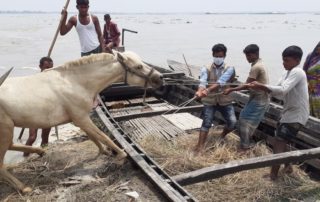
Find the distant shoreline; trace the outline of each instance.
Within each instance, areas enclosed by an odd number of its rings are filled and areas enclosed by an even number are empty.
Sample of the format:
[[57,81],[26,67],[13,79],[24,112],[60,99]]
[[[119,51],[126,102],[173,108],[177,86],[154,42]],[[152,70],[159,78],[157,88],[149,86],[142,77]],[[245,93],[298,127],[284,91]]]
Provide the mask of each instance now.
[[[170,12],[166,13],[162,12],[145,12],[141,13],[129,12],[111,12],[111,14],[122,15],[170,15],[177,14],[206,15],[243,15],[275,15],[296,14],[311,14],[320,15],[320,11],[316,11],[288,12],[273,12],[269,11],[271,12]],[[53,11],[18,11],[12,10],[4,11],[0,10],[0,14],[53,14],[60,13],[60,10],[59,12]],[[106,12],[102,11],[91,11],[94,13],[100,14],[104,14]],[[69,12],[72,13],[77,13],[75,12]]]

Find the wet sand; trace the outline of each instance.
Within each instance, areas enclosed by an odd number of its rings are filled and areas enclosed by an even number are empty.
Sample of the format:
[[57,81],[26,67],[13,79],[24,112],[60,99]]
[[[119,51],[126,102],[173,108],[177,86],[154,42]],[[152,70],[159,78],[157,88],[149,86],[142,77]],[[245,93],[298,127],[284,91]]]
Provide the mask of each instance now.
[[[59,140],[57,138],[54,127],[52,128],[51,129],[49,137],[49,143],[51,143],[57,141],[65,141],[78,135],[81,133],[81,129],[77,127],[70,123],[58,126]],[[4,161],[7,164],[12,164],[20,162],[24,160],[25,159],[23,156],[22,152],[10,151],[9,150],[6,154]],[[28,139],[29,133],[28,129],[25,129],[20,143],[18,140],[17,140],[21,131],[21,128],[16,127],[14,130],[14,142],[17,143],[25,144],[26,140]],[[33,145],[39,147],[41,142],[41,130],[38,130],[38,135],[36,141]]]

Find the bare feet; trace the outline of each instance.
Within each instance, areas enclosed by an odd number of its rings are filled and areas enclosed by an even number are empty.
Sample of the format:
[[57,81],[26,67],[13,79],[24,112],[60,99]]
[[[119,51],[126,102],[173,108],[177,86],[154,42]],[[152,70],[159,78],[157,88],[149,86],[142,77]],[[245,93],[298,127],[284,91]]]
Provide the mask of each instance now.
[[204,153],[205,149],[206,148],[197,145],[194,149],[193,152],[195,155],[200,155]]
[[239,147],[237,151],[239,152],[237,153],[246,153],[252,149],[253,147],[254,149],[255,144],[254,143],[250,143],[250,145],[249,146],[245,146],[245,147],[241,145]]
[[278,175],[274,173],[270,173],[270,178],[272,181],[276,181],[278,179]]
[[283,168],[283,172],[287,174],[292,174],[293,173],[293,169],[292,165],[288,165]]
[[23,155],[23,157],[27,157],[31,154],[30,153],[24,152]]
[[225,138],[227,135],[227,134],[231,132],[232,130],[224,128],[221,134],[220,135],[221,138]]
[[239,147],[237,150],[237,153],[241,155],[247,154],[250,150],[250,148],[243,148]]
[[278,176],[270,173],[268,174],[263,175],[263,178],[268,179],[272,181],[276,181],[278,178]]
[[238,153],[240,154],[244,154],[250,151],[254,146],[255,145],[251,145],[248,147],[244,147],[240,146],[237,150]]
[[[264,178],[270,178],[270,180],[275,181],[278,179],[278,171],[280,166],[274,166],[276,167],[272,167],[271,170],[270,174],[267,174],[262,177]],[[287,165],[283,168],[283,172],[287,174],[289,174],[293,173],[293,169],[292,165]]]
[[270,175],[270,179],[274,181],[278,179],[278,172],[280,168],[280,165],[275,165],[271,167]]

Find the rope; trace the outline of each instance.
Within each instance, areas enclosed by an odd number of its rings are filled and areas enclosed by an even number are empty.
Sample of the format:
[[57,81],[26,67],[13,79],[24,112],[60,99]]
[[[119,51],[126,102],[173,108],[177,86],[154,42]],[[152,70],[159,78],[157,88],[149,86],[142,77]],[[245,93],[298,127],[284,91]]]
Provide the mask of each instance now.
[[[184,102],[177,106],[178,110],[177,108],[173,113],[174,114],[178,112],[181,108],[186,106],[187,105],[197,98],[199,97],[195,96],[194,97]],[[169,109],[169,110],[163,113],[162,115],[164,115],[173,110],[175,109]]]
[[[164,84],[165,86],[172,85],[196,85],[200,84],[200,81],[196,80],[180,79],[174,79],[168,78],[164,80]],[[226,83],[222,85],[228,85],[239,86],[244,84],[236,83]],[[221,84],[217,82],[209,82],[207,83],[208,85],[213,84]]]
[[[199,97],[195,96],[194,97],[184,102],[177,106],[177,109],[171,114],[174,114],[181,110],[181,109],[189,104],[193,101]],[[219,93],[212,94],[212,96],[216,96],[222,94],[223,94],[223,92],[219,92]],[[169,110],[165,112],[162,114],[160,115],[164,115],[173,110],[175,109],[169,109]]]

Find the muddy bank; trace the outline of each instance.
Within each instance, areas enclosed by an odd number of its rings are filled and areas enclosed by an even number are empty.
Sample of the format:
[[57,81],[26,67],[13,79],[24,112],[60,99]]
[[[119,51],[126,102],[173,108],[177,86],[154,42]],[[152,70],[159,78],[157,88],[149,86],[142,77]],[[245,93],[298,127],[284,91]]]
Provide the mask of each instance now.
[[21,195],[6,183],[0,180],[0,201],[19,201],[81,201],[85,202],[90,201],[129,201],[131,198],[126,193],[135,192],[139,195],[138,201],[165,201],[148,181],[142,172],[133,166],[128,160],[122,165],[117,165],[111,162],[115,158],[111,153],[108,155],[101,155],[97,156],[98,150],[95,145],[84,136],[79,135],[67,141],[50,144],[47,150],[47,154],[41,158],[34,154],[24,161],[15,166],[10,167],[9,171],[34,190],[31,194],[25,195]]

